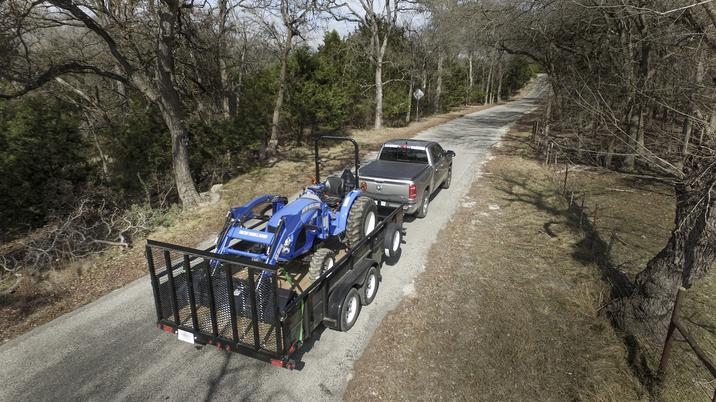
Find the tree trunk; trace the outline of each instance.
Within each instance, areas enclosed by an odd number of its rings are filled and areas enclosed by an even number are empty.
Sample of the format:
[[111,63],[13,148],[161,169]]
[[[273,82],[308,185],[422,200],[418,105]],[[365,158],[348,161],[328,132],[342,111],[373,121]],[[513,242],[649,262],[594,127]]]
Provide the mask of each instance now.
[[716,261],[716,167],[714,163],[716,156],[712,150],[709,155],[704,154],[688,156],[684,168],[685,180],[676,186],[676,215],[674,223],[675,227],[667,244],[647,265],[645,269],[637,275],[632,292],[629,296],[620,299],[610,307],[609,312],[616,325],[630,334],[652,338],[658,341],[663,341],[678,287],[683,286],[689,288],[695,281],[704,277]]
[[383,65],[382,55],[380,55],[376,58],[375,75],[374,79],[375,81],[375,110],[374,129],[381,129],[383,126],[383,93],[382,70],[382,63]]
[[604,163],[604,167],[607,169],[611,169],[612,167],[614,152],[615,152],[616,138],[612,135],[609,139],[607,146],[606,154],[605,156]]
[[681,152],[684,157],[688,154],[690,139],[692,131],[692,126],[693,128],[692,121],[690,115],[684,117],[682,129],[682,135],[683,143]]
[[491,58],[490,62],[489,69],[487,77],[485,84],[485,92],[484,105],[491,103],[491,90],[492,92],[491,86],[493,78],[494,59],[493,61]]
[[279,76],[278,89],[276,96],[274,109],[272,118],[271,135],[268,144],[267,152],[270,154],[274,154],[277,150],[278,142],[278,127],[280,120],[280,114],[283,102],[286,84],[286,80],[289,54],[290,54],[293,33],[292,29],[288,29],[287,37],[284,46],[281,59],[281,64]]
[[712,109],[711,115],[706,123],[700,133],[699,142],[699,146],[705,146],[704,138],[706,138],[706,141],[711,143],[712,145],[716,144],[716,109]]
[[412,106],[412,100],[414,88],[414,78],[412,74],[411,72],[411,74],[409,88],[407,99],[408,104],[407,111],[405,118],[405,124],[407,125],[409,124],[411,120]]
[[437,75],[435,93],[434,102],[435,100],[435,108],[436,112],[441,112],[441,104],[442,82],[443,69],[444,57],[443,51],[439,52],[437,68]]
[[644,112],[645,108],[642,106],[639,107],[638,122],[638,128],[636,138],[636,153],[641,156],[645,153],[645,131],[646,117]]
[[637,148],[637,141],[636,139],[637,135],[639,118],[636,110],[637,107],[632,100],[629,105],[626,115],[626,125],[625,130],[627,134],[629,147],[627,150],[627,154],[624,158],[622,167],[626,171],[633,171],[635,166],[635,158],[634,154]]
[[375,59],[375,114],[374,129],[381,129],[383,126],[383,89],[382,70],[384,57],[388,42],[388,32],[384,33],[384,37],[380,40],[378,22],[374,21],[372,28],[372,48],[374,53]]
[[173,77],[174,68],[173,49],[178,11],[181,4],[176,1],[170,1],[164,0],[161,5],[159,12],[160,30],[160,36],[157,47],[156,76],[159,97],[158,104],[163,118],[171,134],[172,142],[172,159],[175,178],[179,198],[186,207],[198,204],[200,199],[190,172],[188,148],[188,135],[185,129],[179,96],[174,86]]
[[232,117],[236,109],[232,106],[236,103],[235,98],[233,84],[230,78],[226,60],[227,59],[228,51],[226,40],[228,15],[227,0],[220,0],[219,5],[219,50],[218,54],[221,85],[221,100],[222,112],[224,119],[228,119]]
[[498,81],[498,85],[496,93],[496,100],[499,104],[501,101],[502,82],[503,78],[502,64],[500,61],[498,64],[498,75],[497,73]]
[[470,104],[472,100],[471,98],[473,90],[474,84],[474,76],[473,55],[471,51],[468,56],[468,67],[469,65],[468,74],[468,89],[467,104]]

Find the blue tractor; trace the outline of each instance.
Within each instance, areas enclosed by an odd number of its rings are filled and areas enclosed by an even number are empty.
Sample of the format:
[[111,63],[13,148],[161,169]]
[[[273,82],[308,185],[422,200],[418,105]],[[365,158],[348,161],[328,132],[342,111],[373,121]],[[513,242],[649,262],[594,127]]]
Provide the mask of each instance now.
[[[241,206],[232,208],[228,213],[226,222],[217,239],[216,253],[241,256],[273,266],[291,261],[313,252],[308,272],[310,279],[316,279],[335,264],[337,249],[341,247],[349,248],[354,246],[373,231],[377,224],[377,211],[374,201],[365,195],[359,187],[359,161],[358,144],[352,139],[343,137],[323,136],[315,141],[315,160],[316,174],[314,184],[307,187],[297,199],[289,203],[286,197],[274,195],[262,195]],[[339,176],[328,176],[323,183],[320,176],[319,144],[320,140],[349,141],[354,145],[355,173],[347,169]],[[333,247],[326,246],[333,243]]]

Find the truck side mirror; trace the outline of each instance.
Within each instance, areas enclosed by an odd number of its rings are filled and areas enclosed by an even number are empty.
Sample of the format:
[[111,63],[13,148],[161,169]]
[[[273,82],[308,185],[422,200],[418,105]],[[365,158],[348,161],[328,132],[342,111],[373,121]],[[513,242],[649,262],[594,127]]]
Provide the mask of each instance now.
[[454,158],[456,154],[455,152],[451,150],[448,150],[444,152],[444,156],[445,155],[452,158],[453,156]]

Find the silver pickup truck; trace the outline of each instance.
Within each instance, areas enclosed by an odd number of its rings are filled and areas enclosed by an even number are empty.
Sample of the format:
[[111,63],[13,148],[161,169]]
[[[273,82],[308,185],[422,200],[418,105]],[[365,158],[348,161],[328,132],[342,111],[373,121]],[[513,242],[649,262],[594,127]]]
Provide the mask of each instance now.
[[445,189],[450,187],[452,172],[452,159],[456,154],[451,150],[446,151],[436,142],[417,140],[407,140],[401,139],[388,141],[383,145],[376,160],[371,162],[359,170],[361,188],[378,202],[379,206],[396,206],[407,202],[407,213],[422,218],[427,214],[431,195],[441,187]]

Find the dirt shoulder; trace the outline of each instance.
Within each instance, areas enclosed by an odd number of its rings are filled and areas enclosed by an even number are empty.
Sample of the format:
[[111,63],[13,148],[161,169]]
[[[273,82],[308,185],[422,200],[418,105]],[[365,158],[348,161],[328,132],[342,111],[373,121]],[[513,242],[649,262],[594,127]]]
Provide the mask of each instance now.
[[[92,301],[147,274],[144,256],[144,239],[134,239],[134,247],[127,249],[111,249],[98,256],[68,264],[67,268],[44,274],[39,278],[24,281],[13,294],[0,297],[0,344]],[[166,224],[147,236],[152,239],[185,245],[195,245],[214,235],[220,230],[227,209],[245,202],[257,195],[264,193],[289,195],[295,193],[308,184],[313,173],[313,148],[309,144],[301,147],[292,146],[282,149],[277,161],[270,166],[258,168],[251,172],[237,177],[224,184],[220,203],[193,209],[168,213],[165,219]],[[424,118],[405,127],[376,130],[355,130],[351,135],[360,143],[362,155],[378,149],[381,144],[389,139],[413,136],[426,129],[495,105],[460,108],[444,114]],[[346,148],[337,148],[330,151],[335,160],[332,165],[337,168],[344,162],[352,161],[350,150]]]
[[518,124],[507,136],[461,203],[450,224],[438,234],[441,246],[432,248],[424,271],[415,282],[416,294],[404,300],[397,309],[386,316],[358,361],[344,397],[347,401],[378,400],[645,400],[648,396],[627,363],[628,350],[607,321],[596,313],[609,297],[609,289],[601,279],[598,268],[591,258],[585,258],[583,236],[574,229],[567,202],[559,192],[554,173],[535,161],[527,144],[529,124]]

